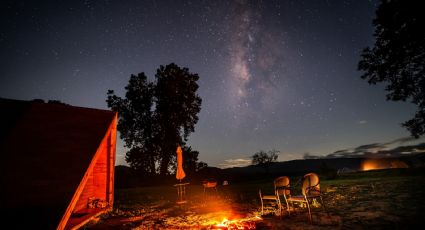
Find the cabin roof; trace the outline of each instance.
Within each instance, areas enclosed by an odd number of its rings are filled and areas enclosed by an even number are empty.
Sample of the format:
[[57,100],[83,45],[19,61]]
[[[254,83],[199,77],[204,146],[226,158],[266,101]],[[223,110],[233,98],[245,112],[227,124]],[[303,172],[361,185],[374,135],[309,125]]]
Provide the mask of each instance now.
[[63,104],[5,99],[0,98],[0,151],[1,157],[0,164],[1,176],[0,201],[2,218],[6,218],[36,221],[30,225],[35,228],[54,229],[61,219],[78,186],[90,164],[98,148],[114,118],[115,112],[105,110],[77,107]]

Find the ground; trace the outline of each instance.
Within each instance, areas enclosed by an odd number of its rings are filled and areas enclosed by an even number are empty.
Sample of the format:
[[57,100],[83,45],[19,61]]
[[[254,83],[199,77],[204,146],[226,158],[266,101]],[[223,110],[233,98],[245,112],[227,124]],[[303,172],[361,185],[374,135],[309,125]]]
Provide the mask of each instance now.
[[[425,210],[425,174],[423,170],[411,169],[399,169],[349,173],[330,180],[321,179],[321,187],[327,212],[320,207],[313,208],[313,224],[309,223],[307,210],[303,208],[298,208],[289,216],[287,212],[280,213],[270,210],[261,216],[261,207],[258,192],[259,188],[265,193],[272,193],[272,179],[219,186],[217,192],[213,190],[208,190],[204,193],[202,185],[192,184],[187,189],[187,203],[178,205],[176,201],[176,192],[172,186],[136,188],[116,191],[115,200],[115,207],[113,211],[86,225],[84,229],[220,229],[220,224],[227,218],[229,226],[262,229],[387,229],[405,229],[421,223],[423,214]],[[296,181],[298,177],[293,177],[291,181]]]

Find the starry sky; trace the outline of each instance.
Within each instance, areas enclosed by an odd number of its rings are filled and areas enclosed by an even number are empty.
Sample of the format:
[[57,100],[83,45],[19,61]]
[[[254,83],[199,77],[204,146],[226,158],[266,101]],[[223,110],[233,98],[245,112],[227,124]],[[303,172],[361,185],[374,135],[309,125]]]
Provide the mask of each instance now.
[[[355,149],[359,146],[402,145],[415,142],[399,124],[413,116],[415,107],[407,103],[385,101],[384,85],[371,86],[361,78],[357,66],[362,48],[374,44],[372,21],[378,1],[338,0],[294,0],[246,1],[242,0],[214,1],[117,1],[5,1],[0,2],[0,97],[27,100],[37,98],[46,100],[53,99],[77,106],[106,109],[106,91],[111,88],[122,97],[130,75],[145,72],[152,80],[157,67],[173,62],[199,75],[199,94],[203,100],[199,121],[189,139],[189,144],[201,153],[199,158],[211,166],[226,167],[249,164],[251,156],[258,150],[280,150],[279,161],[326,155],[340,150]],[[124,164],[125,148],[120,140],[117,147],[117,164]]]

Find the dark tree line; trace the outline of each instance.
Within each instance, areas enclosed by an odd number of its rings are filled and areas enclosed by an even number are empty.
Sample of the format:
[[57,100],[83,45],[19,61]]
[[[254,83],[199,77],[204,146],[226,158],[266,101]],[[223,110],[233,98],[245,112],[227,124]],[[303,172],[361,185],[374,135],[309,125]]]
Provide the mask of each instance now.
[[367,80],[370,84],[385,83],[387,93],[387,100],[400,101],[409,101],[417,106],[417,111],[413,118],[401,124],[410,131],[411,135],[417,138],[425,134],[425,42],[425,17],[421,1],[395,0],[382,0],[376,12],[376,16],[373,22],[375,29],[374,36],[376,40],[373,48],[368,47],[363,51],[361,60],[357,67],[364,72],[362,78]]
[[270,166],[275,162],[276,162],[278,157],[279,151],[274,149],[266,152],[262,150],[259,151],[255,153],[252,157],[252,164],[265,169],[266,173],[270,172],[269,171]]
[[144,73],[140,73],[137,75],[131,75],[128,85],[125,87],[126,93],[124,99],[116,95],[113,90],[108,90],[106,102],[109,108],[119,113],[119,119],[117,128],[120,133],[120,137],[124,140],[126,147],[130,149],[126,154],[126,160],[131,167],[143,173],[152,175],[156,174],[167,175],[174,166],[177,145],[183,146],[185,159],[189,164],[192,170],[196,170],[205,163],[197,163],[197,158],[199,153],[186,146],[186,142],[190,134],[195,131],[195,124],[197,123],[202,101],[197,92],[199,86],[197,82],[199,78],[198,74],[190,73],[188,68],[181,68],[172,62],[171,64],[164,66],[161,65],[157,70],[154,83],[149,81]]

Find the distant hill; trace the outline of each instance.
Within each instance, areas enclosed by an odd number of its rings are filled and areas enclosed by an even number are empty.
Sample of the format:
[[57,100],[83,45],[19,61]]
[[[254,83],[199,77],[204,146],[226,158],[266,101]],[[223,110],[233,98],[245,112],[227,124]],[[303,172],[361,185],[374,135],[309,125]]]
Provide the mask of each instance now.
[[[338,170],[347,169],[355,171],[362,170],[363,163],[371,158],[357,157],[351,158],[327,158],[294,160],[281,162],[275,162],[269,169],[269,175],[301,175],[310,172],[324,173],[325,172],[333,171],[337,172]],[[381,161],[381,166],[389,168],[394,167],[400,167],[394,162],[403,162],[408,167],[425,167],[425,153],[420,153],[418,154],[411,154],[398,157],[374,158],[377,162]],[[244,167],[239,167],[223,169],[223,174],[230,176],[237,179],[239,177],[251,177],[260,174],[264,174],[265,169],[251,165]]]
[[[351,158],[331,158],[309,159],[304,159],[279,162],[275,162],[269,169],[268,177],[274,177],[283,175],[294,176],[302,175],[308,172],[315,172],[325,177],[331,177],[336,176],[338,170],[349,171],[355,171],[362,170],[362,164],[371,158],[357,157]],[[212,178],[218,179],[219,183],[225,180],[235,182],[248,180],[261,179],[265,177],[265,169],[251,165],[244,167],[238,167],[222,169],[214,167],[208,167],[202,170],[195,176],[187,179],[193,183],[197,183],[203,179]],[[398,157],[374,158],[374,160],[381,161],[381,166],[385,166],[389,168],[394,166],[393,162],[403,162],[406,166],[416,168],[421,167],[425,167],[425,153],[420,153],[418,154],[411,154]],[[116,166],[116,187],[131,187],[136,186],[142,182],[140,181],[146,181],[142,178],[138,178],[132,169],[126,166]],[[171,176],[169,181],[173,181]],[[150,180],[150,178],[146,178],[146,180]]]
[[[364,160],[361,158],[335,158],[333,159],[304,159],[279,162],[274,163],[270,168],[269,171],[270,174],[277,174],[275,173],[284,174],[301,174],[307,172],[314,171],[318,171],[324,167],[329,167],[337,170],[344,167],[356,170],[360,169],[361,163]],[[264,172],[264,169],[251,165],[251,166],[223,169],[230,173],[255,174]]]

